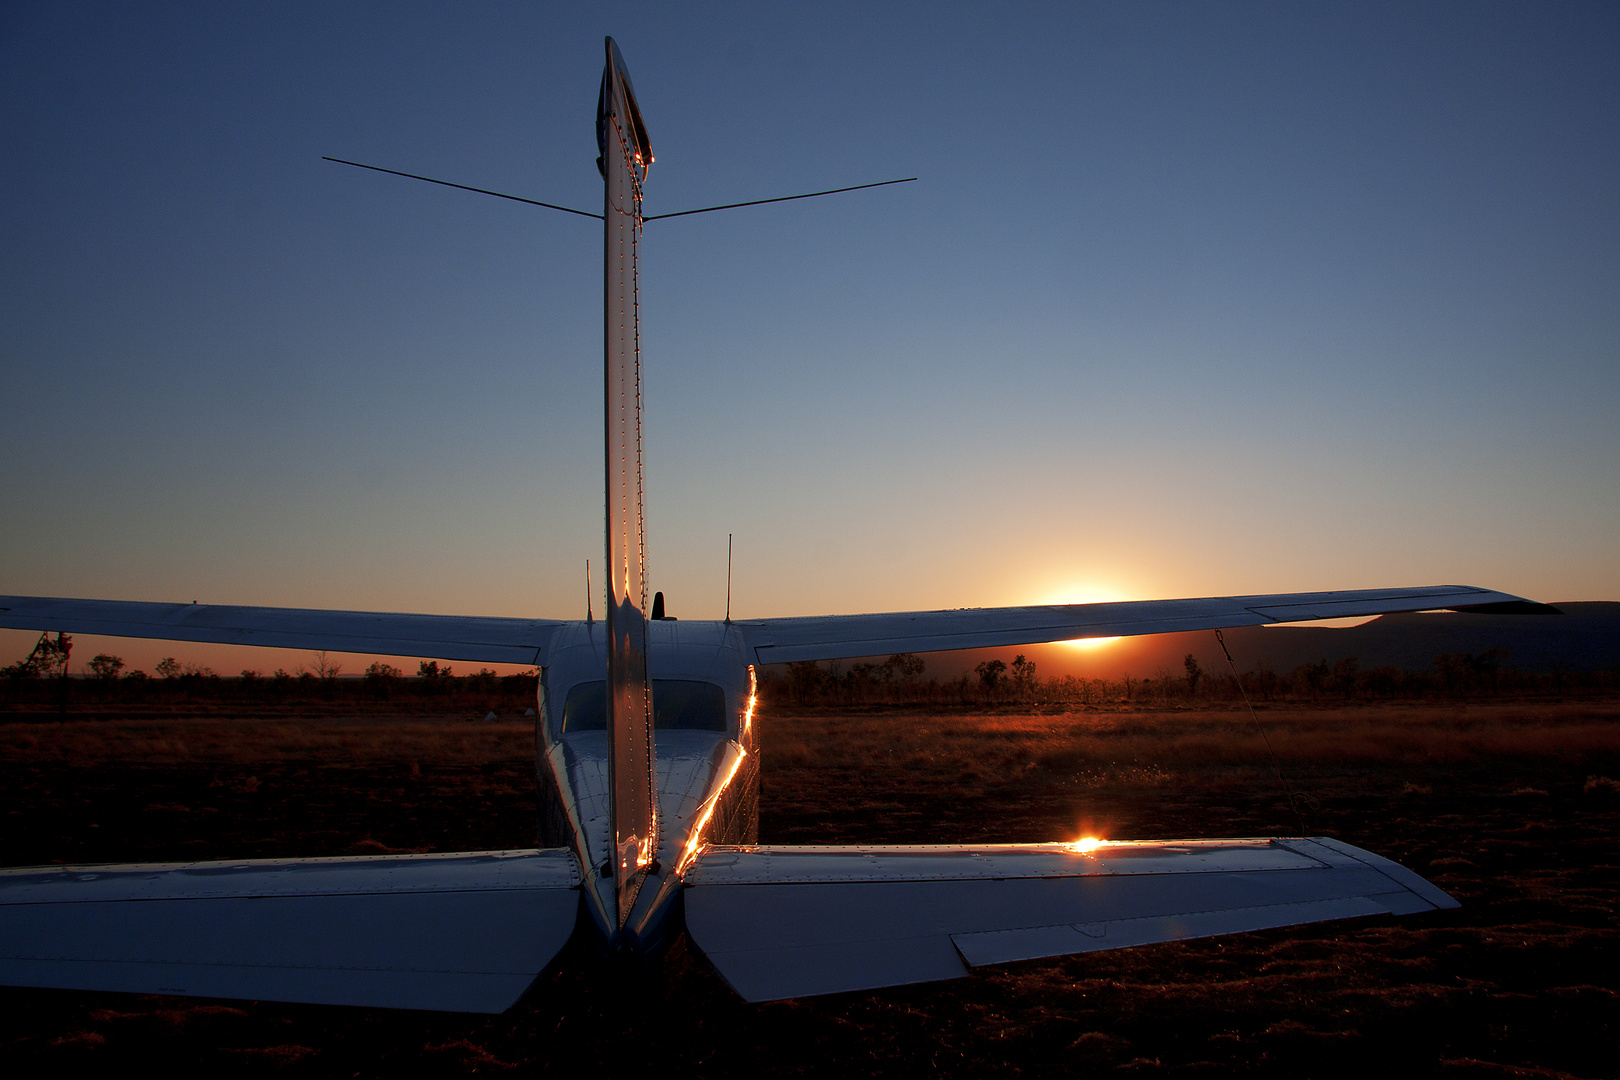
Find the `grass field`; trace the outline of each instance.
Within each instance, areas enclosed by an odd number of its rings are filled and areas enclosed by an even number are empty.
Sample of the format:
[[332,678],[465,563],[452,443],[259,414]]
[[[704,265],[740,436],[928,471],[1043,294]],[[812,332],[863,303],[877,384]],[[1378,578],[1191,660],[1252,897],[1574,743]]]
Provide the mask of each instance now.
[[[1538,702],[1263,710],[1258,729],[1246,713],[1211,710],[1075,712],[767,711],[763,716],[763,842],[946,842],[1299,834],[1331,834],[1406,863],[1463,901],[1459,911],[1338,923],[1005,966],[944,983],[756,1006],[740,1003],[695,953],[678,943],[655,978],[629,986],[605,976],[587,949],[572,945],[517,1008],[498,1018],[31,990],[0,990],[0,1056],[13,1076],[154,1060],[173,1070],[361,1075],[559,1073],[602,1067],[668,1068],[704,1076],[837,1074],[1070,1075],[1089,1069],[1243,1075],[1364,1076],[1415,1054],[1414,1066],[1440,1076],[1616,1076],[1620,1012],[1620,701]],[[152,715],[61,724],[29,721],[0,724],[0,861],[7,865],[531,847],[535,815],[532,720],[370,715]],[[1276,775],[1278,766],[1296,794],[1297,816]]]

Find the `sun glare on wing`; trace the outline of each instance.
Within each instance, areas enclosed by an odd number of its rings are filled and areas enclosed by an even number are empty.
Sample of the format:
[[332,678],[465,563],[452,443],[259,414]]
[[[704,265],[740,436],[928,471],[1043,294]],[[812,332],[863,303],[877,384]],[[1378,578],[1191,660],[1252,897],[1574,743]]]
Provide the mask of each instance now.
[[1278,623],[1262,624],[1266,627],[1349,628],[1363,625],[1381,617],[1377,615],[1368,615]]
[[[1131,599],[1124,592],[1111,586],[1091,583],[1065,585],[1052,591],[1041,603],[1057,605],[1116,602]],[[1118,641],[1120,637],[1083,637],[1057,643],[1072,649],[1089,651],[1107,646]]]
[[1078,853],[1087,853],[1107,844],[1105,839],[1090,836],[1080,838],[1069,845],[1071,849]]

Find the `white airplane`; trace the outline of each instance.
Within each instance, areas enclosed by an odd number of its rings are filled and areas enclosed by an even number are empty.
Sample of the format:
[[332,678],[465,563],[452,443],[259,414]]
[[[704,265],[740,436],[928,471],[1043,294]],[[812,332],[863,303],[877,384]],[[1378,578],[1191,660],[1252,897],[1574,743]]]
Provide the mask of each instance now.
[[756,665],[1242,626],[1420,610],[1529,610],[1537,605],[1497,591],[1455,586],[751,620],[683,621],[665,617],[660,593],[648,610],[643,558],[640,392],[635,256],[642,226],[641,191],[653,155],[622,58],[610,38],[597,115],[605,225],[606,603],[603,618],[567,621],[0,596],[0,627],[539,666],[537,770],[543,805],[539,849],[391,856],[19,868],[0,871],[0,984],[498,1013],[515,1004],[574,933],[594,933],[607,953],[649,957],[683,930],[739,995],[757,1001],[960,977],[975,966],[1366,915],[1404,914],[1458,906],[1450,896],[1401,865],[1330,838],[900,846],[758,846],[759,755],[753,725]]

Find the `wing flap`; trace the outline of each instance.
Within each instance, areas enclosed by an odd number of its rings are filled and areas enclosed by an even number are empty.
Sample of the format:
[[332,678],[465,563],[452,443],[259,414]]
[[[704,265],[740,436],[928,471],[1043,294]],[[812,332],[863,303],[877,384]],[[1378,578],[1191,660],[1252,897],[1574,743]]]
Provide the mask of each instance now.
[[861,848],[713,848],[686,877],[685,917],[691,938],[738,993],[751,1002],[959,977],[969,966],[1122,947],[1371,914],[1397,914],[1455,906],[1455,901],[1402,867],[1337,841],[1318,839],[1151,842],[1106,845],[1085,851],[1064,844]]
[[514,1003],[569,939],[577,918],[579,873],[571,853],[560,849],[441,855],[14,869],[0,871],[0,984],[474,1012],[501,1012]]
[[967,964],[973,967],[1242,932],[1320,921],[1392,913],[1372,899],[1356,897],[1164,916],[1016,929],[950,935],[953,943]]
[[1063,605],[765,619],[738,623],[761,664],[917,652],[1024,645],[1089,637],[1115,637],[1425,610],[1503,605],[1541,607],[1507,594],[1468,586],[1431,586],[1425,587]]
[[0,595],[0,628],[373,654],[429,657],[454,660],[540,665],[558,621],[528,619],[260,607],[91,600]]

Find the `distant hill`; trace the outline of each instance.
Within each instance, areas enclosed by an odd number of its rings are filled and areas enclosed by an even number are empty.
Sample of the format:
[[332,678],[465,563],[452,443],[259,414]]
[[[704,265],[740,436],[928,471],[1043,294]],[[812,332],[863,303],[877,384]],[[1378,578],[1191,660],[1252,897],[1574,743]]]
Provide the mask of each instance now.
[[[1228,630],[1224,636],[1240,672],[1265,668],[1285,674],[1306,663],[1356,658],[1364,671],[1388,666],[1411,671],[1429,671],[1437,654],[1449,653],[1479,654],[1495,647],[1508,650],[1506,665],[1527,673],[1578,672],[1620,669],[1620,602],[1570,602],[1556,604],[1561,615],[1484,615],[1453,613],[1385,615],[1358,627],[1251,627]],[[1040,677],[1071,675],[1116,679],[1126,674],[1138,677],[1181,672],[1183,656],[1191,652],[1207,672],[1226,672],[1226,662],[1211,630],[1123,640],[1091,650],[1049,645],[943,654],[928,657],[930,677],[949,678],[992,656],[1007,659],[1020,651],[1038,663]]]

